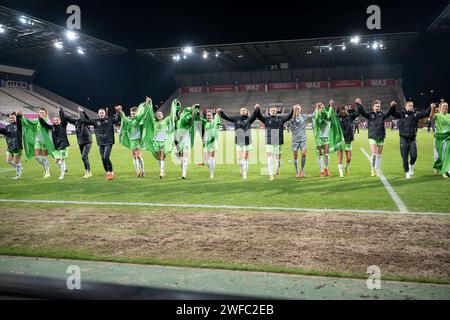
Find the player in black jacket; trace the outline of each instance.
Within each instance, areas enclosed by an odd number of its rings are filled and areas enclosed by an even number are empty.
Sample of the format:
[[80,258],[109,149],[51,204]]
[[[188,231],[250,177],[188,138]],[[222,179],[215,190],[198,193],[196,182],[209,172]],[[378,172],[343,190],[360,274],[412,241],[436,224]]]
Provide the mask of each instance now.
[[65,160],[68,156],[68,148],[70,144],[67,137],[67,125],[68,123],[64,117],[62,109],[59,109],[59,117],[53,117],[53,125],[48,124],[43,118],[39,118],[41,125],[51,131],[52,139],[55,149],[53,155],[56,161],[56,163],[60,168],[60,175],[59,180],[63,180],[67,169]]
[[362,104],[361,99],[357,98],[355,101],[357,106],[357,109],[360,115],[368,119],[368,133],[369,143],[371,151],[371,176],[378,176],[380,172],[381,164],[381,157],[383,149],[384,144],[384,140],[386,136],[384,121],[392,115],[392,109],[391,107],[387,113],[383,113],[381,110],[381,104],[380,100],[373,100],[372,105],[373,111],[369,112],[365,111]]
[[111,181],[114,177],[113,166],[110,157],[111,152],[113,146],[115,142],[115,124],[120,123],[120,117],[119,113],[116,113],[115,117],[108,117],[107,112],[105,108],[100,108],[98,111],[98,119],[83,119],[82,121],[86,124],[94,126],[96,138],[100,153],[104,169],[106,173],[106,179]]
[[[403,166],[406,177],[406,179],[410,179],[414,174],[414,165],[417,159],[417,149],[416,138],[419,120],[429,117],[431,110],[431,105],[425,110],[421,112],[416,112],[414,109],[414,105],[412,101],[406,101],[405,108],[400,111],[396,109],[397,104],[394,100],[392,103],[392,115],[399,120],[398,125],[400,140],[400,150],[403,161]],[[410,159],[408,163],[408,158]]]
[[247,179],[248,169],[248,162],[249,152],[252,148],[251,133],[251,125],[256,119],[256,110],[249,117],[249,110],[244,106],[240,108],[240,115],[231,117],[225,114],[221,108],[217,109],[218,114],[225,120],[231,122],[235,125],[235,139],[237,160],[240,167],[240,173],[244,180]]
[[272,106],[269,110],[269,116],[263,116],[260,111],[260,106],[255,104],[256,113],[256,117],[265,125],[266,129],[266,151],[268,159],[268,165],[269,179],[271,182],[274,178],[273,169],[273,161],[275,157],[275,161],[276,175],[279,175],[279,172],[281,164],[281,150],[284,143],[284,124],[290,120],[293,116],[293,107],[289,114],[283,117],[277,117],[277,108]]
[[346,160],[345,171],[348,175],[349,171],[349,166],[351,161],[352,153],[352,142],[354,139],[354,122],[359,115],[358,109],[354,111],[356,112],[348,113],[349,107],[347,106],[342,106],[338,111],[338,116],[341,128],[342,128],[345,143],[336,149],[338,157],[338,169],[340,177],[344,177],[343,173],[344,169],[343,164],[343,155],[345,150]]
[[78,108],[79,114],[79,118],[74,118],[67,115],[62,111],[61,115],[62,119],[64,119],[69,123],[74,125],[76,130],[77,142],[79,146],[80,151],[82,160],[85,168],[85,173],[83,177],[86,179],[92,177],[88,156],[92,145],[92,140],[91,133],[89,129],[89,125],[82,121],[84,119],[89,119],[88,115],[82,108]]
[[0,134],[4,135],[6,139],[7,148],[6,153],[6,162],[12,166],[16,171],[16,176],[12,179],[21,179],[22,172],[21,157],[23,148],[22,139],[22,134],[21,119],[22,115],[19,111],[19,113],[13,113],[9,115],[9,124],[4,128],[0,128]]

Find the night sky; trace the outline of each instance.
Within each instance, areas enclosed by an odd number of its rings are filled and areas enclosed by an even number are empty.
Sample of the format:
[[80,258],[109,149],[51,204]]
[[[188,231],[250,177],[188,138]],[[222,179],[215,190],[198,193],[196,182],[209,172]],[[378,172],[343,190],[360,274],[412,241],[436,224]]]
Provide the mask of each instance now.
[[[175,88],[170,69],[156,66],[136,56],[132,49],[224,43],[278,40],[377,33],[366,29],[366,8],[373,3],[381,6],[382,28],[381,33],[423,31],[429,26],[449,2],[436,0],[419,3],[404,1],[273,1],[271,5],[264,1],[183,1],[85,1],[73,0],[45,1],[15,0],[11,1],[0,1],[2,5],[59,25],[64,26],[67,16],[65,12],[68,5],[75,4],[81,6],[82,22],[82,33],[131,49],[127,56],[91,61],[86,60],[83,64],[41,66],[35,82],[91,108],[119,103],[129,106],[138,103],[146,93],[156,100],[166,99]],[[449,98],[450,90],[448,85],[449,69],[448,57],[450,38],[440,37],[424,40],[417,48],[413,48],[406,65],[404,75],[406,96],[425,102],[436,97],[422,97],[419,93],[434,90],[435,94]]]

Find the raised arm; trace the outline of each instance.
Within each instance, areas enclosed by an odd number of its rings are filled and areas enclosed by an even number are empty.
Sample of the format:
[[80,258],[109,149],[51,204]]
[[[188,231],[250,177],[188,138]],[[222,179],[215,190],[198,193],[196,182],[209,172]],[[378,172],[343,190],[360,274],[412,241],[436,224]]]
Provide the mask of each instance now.
[[256,106],[255,104],[255,108],[256,118],[259,119],[265,126],[266,124],[266,120],[265,118],[261,113],[259,104],[257,104]]
[[294,111],[294,110],[292,107],[291,110],[289,114],[282,118],[283,125],[285,123],[291,119],[292,119]]
[[369,119],[370,115],[365,111],[361,101],[361,99],[357,98],[355,101],[357,108],[358,111],[360,115],[367,119]]
[[434,104],[430,104],[430,106],[426,109],[425,110],[418,113],[418,118],[421,119],[426,118],[430,116],[431,109],[434,109],[435,105]]
[[59,116],[61,120],[61,125],[64,127],[66,127],[68,123],[67,117],[64,112],[62,108],[60,108],[59,111]]
[[62,108],[60,108],[59,113],[60,117],[62,122],[67,122],[71,124],[75,124],[77,120],[78,119],[73,118],[68,115],[67,116]]
[[223,110],[219,108],[218,110],[218,114],[219,114],[221,118],[227,121],[234,123],[235,121],[235,117],[230,117],[226,114],[225,113]]
[[390,116],[394,116],[395,118],[394,114],[399,116],[400,118],[400,114],[397,112],[396,108],[396,104],[393,105],[391,101],[391,105],[387,113],[383,115],[383,120],[385,120],[389,118]]
[[52,125],[48,124],[43,118],[39,118],[39,121],[41,125],[45,128],[50,130],[52,129]]
[[392,101],[390,105],[390,110],[389,110],[391,115],[395,118],[398,119],[401,117],[400,113],[396,110],[397,105],[395,101]]

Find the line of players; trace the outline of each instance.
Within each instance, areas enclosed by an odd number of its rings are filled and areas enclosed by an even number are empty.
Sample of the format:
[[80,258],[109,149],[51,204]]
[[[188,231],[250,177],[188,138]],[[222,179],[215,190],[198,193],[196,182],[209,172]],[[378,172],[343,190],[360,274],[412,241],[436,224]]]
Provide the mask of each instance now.
[[[11,114],[8,126],[0,129],[0,133],[6,136],[7,145],[6,162],[16,169],[16,176],[12,179],[20,179],[22,175],[21,157],[23,150],[28,160],[34,158],[44,169],[44,178],[50,177],[49,154],[53,157],[60,169],[60,180],[64,179],[67,169],[65,160],[68,156],[69,143],[66,130],[67,123],[75,125],[77,140],[85,170],[84,179],[92,177],[88,156],[92,143],[89,126],[93,126],[107,180],[111,180],[115,177],[110,156],[115,140],[115,125],[120,123],[121,128],[119,138],[120,143],[132,151],[133,161],[137,176],[145,177],[142,149],[148,150],[159,163],[161,180],[165,175],[165,159],[175,146],[181,165],[182,178],[186,179],[189,155],[193,146],[196,122],[201,124],[204,152],[204,161],[210,172],[210,178],[214,178],[215,156],[218,149],[219,128],[221,123],[221,118],[234,124],[237,159],[243,179],[247,179],[249,167],[249,151],[252,150],[251,124],[258,119],[264,124],[269,180],[273,180],[280,170],[282,149],[284,142],[284,126],[288,121],[292,131],[292,147],[296,177],[304,178],[307,149],[306,145],[307,139],[306,128],[308,120],[312,120],[320,177],[330,176],[329,165],[329,154],[336,151],[338,157],[338,169],[340,178],[344,176],[344,170],[348,175],[352,154],[352,142],[354,138],[353,122],[360,115],[368,120],[368,135],[371,154],[371,176],[378,176],[380,172],[384,140],[386,135],[384,121],[391,116],[399,120],[400,149],[406,179],[410,179],[414,174],[414,165],[417,159],[417,149],[416,138],[419,120],[428,117],[435,120],[436,126],[434,149],[434,172],[448,178],[450,174],[450,116],[447,103],[443,101],[437,106],[433,103],[425,111],[415,112],[413,102],[408,101],[400,111],[395,101],[391,102],[389,111],[385,113],[381,111],[381,102],[377,100],[372,101],[372,111],[366,111],[359,98],[355,100],[356,108],[351,114],[347,106],[334,109],[334,103],[331,99],[327,106],[320,102],[315,104],[315,111],[311,114],[303,114],[300,104],[294,105],[289,114],[283,117],[277,116],[277,107],[270,108],[267,116],[263,116],[257,103],[251,115],[246,107],[241,108],[238,116],[227,116],[220,107],[215,115],[209,111],[202,117],[199,104],[181,110],[181,104],[177,99],[172,102],[170,114],[166,117],[153,106],[151,99],[147,97],[145,102],[131,109],[129,118],[125,115],[120,105],[115,107],[116,112],[114,117],[108,117],[106,108],[98,109],[98,119],[90,119],[80,107],[78,119],[66,115],[61,108],[59,116],[53,119],[53,124],[49,123],[47,111],[41,107],[38,112],[38,118],[34,120],[26,119],[20,112]],[[343,162],[344,152],[346,159],[345,166]],[[297,161],[301,154],[300,167]]]

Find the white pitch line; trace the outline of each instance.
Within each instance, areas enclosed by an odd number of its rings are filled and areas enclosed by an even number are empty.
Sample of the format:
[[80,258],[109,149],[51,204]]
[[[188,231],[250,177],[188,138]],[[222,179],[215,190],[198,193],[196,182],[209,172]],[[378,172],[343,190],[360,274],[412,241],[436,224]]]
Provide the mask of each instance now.
[[[136,202],[118,202],[96,201],[81,201],[59,200],[43,200],[21,199],[0,199],[0,203],[37,203],[60,204],[91,205],[103,205],[126,206],[136,206],[159,207],[170,207],[193,208],[216,209],[256,210],[267,211],[293,211],[315,213],[357,213],[380,214],[406,214],[406,212],[400,213],[397,211],[371,210],[345,209],[310,208],[270,207],[248,206],[220,205],[196,204],[172,204],[158,203]],[[407,212],[407,214],[416,215],[449,215],[448,213],[430,212]]]
[[[398,195],[388,181],[381,171],[379,173],[379,177],[386,189],[397,206],[401,214],[402,213],[409,213],[409,211],[406,206]],[[370,157],[363,147],[359,148],[367,158],[369,160],[369,164],[371,161]]]

